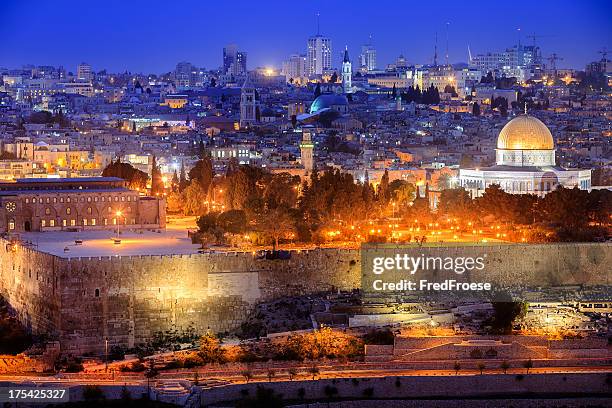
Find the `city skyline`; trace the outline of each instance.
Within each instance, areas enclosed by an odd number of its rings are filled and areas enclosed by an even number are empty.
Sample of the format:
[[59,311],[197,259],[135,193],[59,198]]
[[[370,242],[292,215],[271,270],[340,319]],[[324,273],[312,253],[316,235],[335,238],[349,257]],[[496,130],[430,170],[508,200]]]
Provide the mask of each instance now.
[[[468,45],[474,54],[503,50],[517,43],[532,44],[534,39],[527,37],[535,33],[545,56],[555,53],[563,58],[558,67],[583,69],[586,63],[600,57],[599,50],[610,45],[612,30],[607,20],[612,11],[612,7],[605,1],[591,2],[587,5],[568,2],[545,3],[535,9],[530,2],[519,2],[510,9],[494,6],[461,7],[445,2],[434,4],[417,17],[409,5],[398,4],[393,11],[364,6],[352,8],[349,19],[337,19],[337,13],[321,2],[313,2],[298,11],[287,12],[280,2],[268,2],[265,8],[245,4],[232,10],[231,22],[222,17],[224,11],[195,3],[184,3],[177,19],[169,19],[167,13],[147,3],[135,2],[126,5],[111,1],[86,13],[71,1],[56,3],[34,2],[26,5],[11,0],[4,5],[5,17],[0,32],[3,39],[0,67],[18,68],[24,65],[61,65],[74,72],[78,63],[85,61],[97,70],[161,73],[171,71],[179,61],[188,61],[199,67],[215,69],[222,65],[222,48],[232,42],[249,54],[248,68],[268,66],[280,67],[290,54],[306,53],[307,39],[318,31],[316,13],[320,13],[320,32],[333,40],[332,66],[339,69],[346,44],[355,66],[361,45],[367,43],[371,34],[377,51],[379,68],[384,68],[402,53],[411,64],[432,64],[437,32],[438,62],[445,63],[447,30],[449,63],[468,62]],[[405,16],[404,20],[389,24],[396,16]],[[211,11],[220,14],[222,18],[209,18]],[[27,12],[28,24],[21,17]],[[569,31],[564,21],[573,27]]]

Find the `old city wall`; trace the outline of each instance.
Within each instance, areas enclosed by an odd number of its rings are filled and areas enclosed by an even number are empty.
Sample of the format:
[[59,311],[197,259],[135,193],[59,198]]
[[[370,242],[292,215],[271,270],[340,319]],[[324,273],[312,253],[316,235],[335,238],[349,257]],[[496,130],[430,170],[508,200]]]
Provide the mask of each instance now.
[[[157,332],[193,330],[200,333],[210,330],[220,332],[238,327],[246,318],[255,304],[282,296],[309,294],[339,289],[352,290],[361,286],[361,269],[360,252],[356,250],[328,249],[294,252],[289,260],[259,260],[249,253],[212,253],[175,256],[124,256],[81,258],[59,258],[19,245],[10,249],[7,241],[0,240],[0,291],[17,311],[20,319],[36,333],[49,333],[61,339],[62,351],[67,353],[102,352],[106,338],[110,345],[130,347],[146,342]],[[567,245],[502,245],[485,247],[488,255],[487,280],[507,282],[562,272],[574,277],[570,283],[609,284],[608,268],[612,262],[609,244],[571,244]],[[467,256],[484,249],[478,246],[442,247],[442,253]]]
[[85,351],[99,352],[105,338],[109,338],[109,344],[130,347],[146,342],[157,332],[172,330],[183,332],[190,330],[201,333],[211,330],[219,333],[236,328],[245,320],[256,303],[288,295],[297,295],[328,291],[336,288],[348,290],[359,286],[359,252],[329,249],[296,253],[288,260],[258,260],[250,253],[224,253],[177,256],[143,256],[59,259],[57,266],[62,284],[60,293],[61,301],[60,319],[62,351],[78,353]]
[[57,257],[43,253],[22,245],[15,245],[8,241],[0,238],[0,294],[12,307],[16,311],[18,319],[30,330],[34,333],[46,333],[53,337],[59,335],[60,319],[60,283],[56,267]]

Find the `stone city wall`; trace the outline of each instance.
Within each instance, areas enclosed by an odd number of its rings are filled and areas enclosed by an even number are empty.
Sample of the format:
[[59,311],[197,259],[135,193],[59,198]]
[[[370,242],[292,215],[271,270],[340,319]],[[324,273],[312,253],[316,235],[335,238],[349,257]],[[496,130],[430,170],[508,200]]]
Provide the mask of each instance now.
[[[255,304],[283,296],[311,294],[334,290],[351,290],[359,288],[361,283],[360,251],[356,250],[328,249],[294,252],[289,260],[259,260],[250,253],[213,253],[165,256],[123,256],[76,258],[63,258],[49,255],[28,247],[0,239],[0,292],[16,310],[20,319],[35,333],[47,333],[60,340],[63,353],[103,352],[106,338],[111,346],[131,347],[147,342],[155,333],[173,330],[184,331],[191,327],[200,334],[208,330],[222,332],[236,328],[245,320]],[[560,244],[556,245],[497,245],[493,247],[464,246],[443,248],[444,253],[458,256],[485,250],[491,255],[487,279],[513,283],[520,276],[544,274],[564,270],[588,284],[608,283],[608,265],[612,264],[610,244]],[[507,258],[505,262],[496,262],[501,257]]]

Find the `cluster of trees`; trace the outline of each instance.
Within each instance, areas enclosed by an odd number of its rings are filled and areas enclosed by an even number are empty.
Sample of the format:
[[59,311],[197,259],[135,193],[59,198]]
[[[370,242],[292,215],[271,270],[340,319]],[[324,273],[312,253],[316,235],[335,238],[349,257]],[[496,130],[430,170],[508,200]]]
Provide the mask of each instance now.
[[420,104],[436,104],[440,103],[440,95],[438,90],[433,84],[423,92],[418,85],[416,87],[412,87],[407,88],[406,92],[402,92],[401,95],[402,100],[408,103],[413,102]]
[[149,176],[148,174],[135,168],[130,163],[122,163],[119,158],[116,161],[111,163],[105,167],[102,173],[102,177],[118,177],[127,181],[130,188],[142,190],[146,189]]
[[71,123],[66,117],[61,110],[54,114],[51,112],[43,110],[44,111],[40,111],[34,112],[27,117],[25,121],[21,119],[19,123],[21,126],[24,122],[36,124],[58,124],[62,127],[66,127]]
[[440,213],[454,218],[478,220],[489,217],[499,222],[514,225],[526,225],[540,228],[541,233],[537,236],[529,237],[535,241],[590,241],[606,235],[606,229],[610,223],[609,215],[612,211],[612,192],[605,190],[597,190],[587,191],[576,188],[570,189],[560,187],[543,197],[527,194],[511,194],[504,192],[497,184],[487,188],[482,196],[472,200],[467,192],[462,189],[451,189],[442,191],[438,209]]
[[[404,180],[389,181],[389,176],[386,171],[376,192],[370,182],[356,183],[352,175],[335,170],[327,170],[321,173],[314,171],[309,181],[300,182],[300,178],[287,173],[273,174],[251,166],[230,164],[225,176],[215,181],[215,188],[223,191],[221,200],[224,211],[208,211],[202,207],[198,221],[199,231],[205,235],[204,241],[222,243],[225,239],[225,234],[248,234],[252,241],[260,244],[271,243],[276,246],[284,239],[294,239],[301,242],[323,242],[326,228],[348,226],[387,213],[400,216],[410,209],[416,194],[416,186]],[[205,193],[184,196],[181,203],[188,211],[192,211],[191,201],[202,204]],[[190,191],[193,179],[186,192]]]

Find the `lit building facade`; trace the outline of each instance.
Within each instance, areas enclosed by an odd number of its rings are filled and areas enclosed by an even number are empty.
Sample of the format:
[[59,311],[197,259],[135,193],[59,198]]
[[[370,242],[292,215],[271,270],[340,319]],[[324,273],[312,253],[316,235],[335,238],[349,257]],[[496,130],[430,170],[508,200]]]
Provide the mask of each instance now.
[[132,228],[165,228],[165,201],[161,198],[140,196],[139,192],[127,188],[125,180],[113,177],[94,177],[95,178],[35,179],[19,179],[14,182],[0,183],[0,233],[17,233],[33,231],[48,231],[102,229],[116,228],[117,224]]

